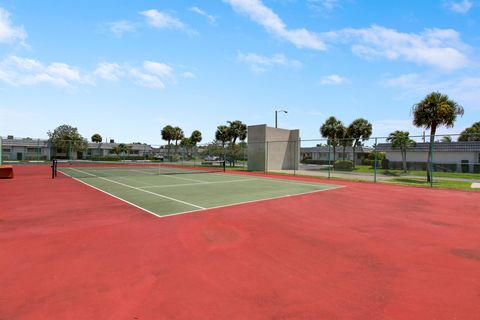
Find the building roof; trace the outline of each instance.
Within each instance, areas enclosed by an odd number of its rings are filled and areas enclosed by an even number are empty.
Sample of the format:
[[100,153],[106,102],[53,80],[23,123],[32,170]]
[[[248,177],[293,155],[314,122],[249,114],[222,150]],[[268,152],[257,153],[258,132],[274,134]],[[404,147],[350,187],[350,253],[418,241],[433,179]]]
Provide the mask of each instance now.
[[[302,147],[301,146],[300,151],[304,153],[325,153],[332,152],[333,152],[333,148],[331,147],[325,146],[321,146],[319,147]],[[371,147],[365,146],[358,146],[354,149],[356,153],[369,153],[375,150]],[[337,146],[336,148],[336,152],[343,152],[343,147],[341,146]],[[353,147],[346,147],[344,152],[353,152]]]
[[[52,147],[48,140],[44,139],[17,138],[11,138],[13,139],[6,138],[2,138],[2,146],[5,147]],[[88,149],[104,149],[108,150],[112,149],[121,143],[98,143],[88,142]],[[147,150],[147,151],[152,149],[152,146],[147,144],[125,144],[131,148],[131,150],[137,150],[142,151]]]
[[[435,142],[434,147],[434,152],[480,152],[480,141],[460,141],[456,142]],[[392,148],[391,143],[378,143],[376,150],[382,152],[400,152],[400,148]],[[429,143],[416,143],[415,147],[406,148],[410,152],[428,152],[429,148]]]

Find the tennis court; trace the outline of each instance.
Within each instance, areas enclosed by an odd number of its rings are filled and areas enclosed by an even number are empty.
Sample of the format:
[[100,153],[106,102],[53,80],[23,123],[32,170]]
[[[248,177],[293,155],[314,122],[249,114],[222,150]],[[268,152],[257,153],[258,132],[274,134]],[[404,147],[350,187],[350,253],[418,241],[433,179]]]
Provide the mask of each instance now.
[[165,216],[233,205],[323,191],[342,187],[336,185],[249,176],[223,173],[221,167],[207,167],[209,168],[143,163],[117,164],[85,162],[73,163],[60,163],[58,171],[69,177],[76,179],[90,186],[144,210],[157,216]]

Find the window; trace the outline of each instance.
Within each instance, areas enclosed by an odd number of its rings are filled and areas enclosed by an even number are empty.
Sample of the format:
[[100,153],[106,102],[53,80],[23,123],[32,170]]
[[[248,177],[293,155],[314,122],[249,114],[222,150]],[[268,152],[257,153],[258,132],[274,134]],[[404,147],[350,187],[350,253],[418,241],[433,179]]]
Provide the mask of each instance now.
[[4,148],[3,147],[2,152],[11,152],[11,149],[9,148]]
[[27,147],[27,152],[30,153],[39,153],[41,152],[41,148],[37,147]]

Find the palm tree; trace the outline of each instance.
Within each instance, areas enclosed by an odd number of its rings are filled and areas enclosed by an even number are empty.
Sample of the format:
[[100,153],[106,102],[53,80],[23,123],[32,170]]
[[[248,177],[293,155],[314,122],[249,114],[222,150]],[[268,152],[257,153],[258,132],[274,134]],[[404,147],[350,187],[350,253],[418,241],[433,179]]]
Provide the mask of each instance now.
[[354,140],[350,137],[348,129],[342,125],[340,130],[340,126],[339,128],[339,145],[341,145],[343,150],[342,155],[342,160],[345,160],[346,154],[346,147],[352,146],[352,144]]
[[96,133],[92,135],[91,140],[93,142],[98,143],[102,142],[102,136],[100,134]]
[[393,149],[394,148],[400,148],[401,153],[402,157],[403,171],[407,173],[407,148],[411,147],[415,145],[415,141],[411,140],[409,136],[409,132],[396,130],[396,131],[392,132],[387,139],[387,141],[391,143]]
[[355,156],[356,148],[360,143],[360,141],[364,141],[370,138],[372,131],[372,124],[367,120],[362,118],[358,118],[351,123],[348,128],[348,134],[353,140],[354,138],[353,145],[353,166],[355,166],[356,162]]
[[430,137],[428,159],[427,180],[431,183],[431,178],[433,158],[433,148],[436,131],[438,126],[442,126],[443,125],[449,128],[453,127],[458,115],[463,116],[465,110],[458,103],[452,100],[446,95],[436,92],[432,92],[419,102],[413,106],[412,111],[414,117],[413,124],[418,127],[423,127],[430,130]]
[[174,128],[170,125],[166,125],[161,131],[162,140],[163,140],[167,141],[168,149],[168,158],[170,153],[170,148],[171,142],[174,138]]
[[472,127],[467,128],[461,132],[460,136],[458,137],[458,141],[480,141],[480,121],[475,123],[471,126]]
[[342,122],[336,119],[335,117],[331,116],[325,122],[320,128],[320,132],[323,137],[327,138],[327,145],[331,145],[333,149],[333,161],[335,162],[336,151],[336,147],[337,147],[339,143],[339,139],[343,134],[344,127]]
[[448,142],[452,142],[452,140],[451,136],[443,136],[440,141],[441,142],[445,142],[443,143]]
[[116,146],[112,148],[112,151],[119,156],[122,154],[128,154],[131,149],[131,147],[126,145],[122,143],[121,143]]
[[238,139],[242,141],[246,140],[247,134],[247,126],[239,120],[234,120],[236,121],[228,121],[230,133],[233,145],[236,141]]
[[222,147],[225,148],[225,146],[226,142],[231,141],[232,137],[231,135],[231,131],[229,127],[225,125],[222,125],[218,126],[216,131],[215,134],[215,139],[222,142]]
[[200,131],[198,130],[194,130],[191,135],[190,138],[191,142],[195,147],[196,145],[196,144],[202,141],[202,135]]

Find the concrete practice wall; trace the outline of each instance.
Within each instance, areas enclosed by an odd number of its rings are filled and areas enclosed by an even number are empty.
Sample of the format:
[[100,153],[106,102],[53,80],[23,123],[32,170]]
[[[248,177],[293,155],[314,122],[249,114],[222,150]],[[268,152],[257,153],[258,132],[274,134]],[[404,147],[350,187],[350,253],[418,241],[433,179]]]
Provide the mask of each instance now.
[[248,127],[248,169],[252,171],[285,170],[297,170],[300,159],[300,140],[299,130],[292,130],[268,127],[265,125],[256,125]]

